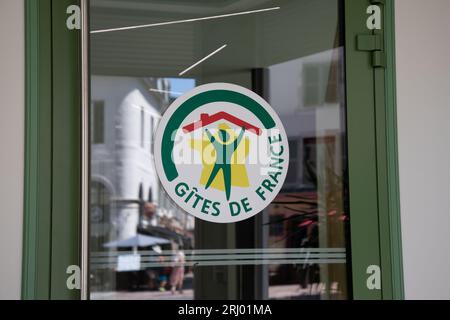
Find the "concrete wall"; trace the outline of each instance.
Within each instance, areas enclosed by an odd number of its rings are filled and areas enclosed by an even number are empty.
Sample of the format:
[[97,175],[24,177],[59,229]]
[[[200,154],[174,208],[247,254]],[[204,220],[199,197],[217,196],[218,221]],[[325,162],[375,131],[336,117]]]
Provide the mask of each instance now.
[[0,108],[0,223],[0,299],[19,299],[21,290],[22,222],[23,210],[23,179],[24,157],[24,66],[24,0],[0,0],[0,95],[1,99]]
[[450,299],[450,249],[450,124],[450,41],[449,37],[450,27],[450,0],[396,0],[397,89],[398,93],[398,125],[402,231],[405,285],[407,299]]

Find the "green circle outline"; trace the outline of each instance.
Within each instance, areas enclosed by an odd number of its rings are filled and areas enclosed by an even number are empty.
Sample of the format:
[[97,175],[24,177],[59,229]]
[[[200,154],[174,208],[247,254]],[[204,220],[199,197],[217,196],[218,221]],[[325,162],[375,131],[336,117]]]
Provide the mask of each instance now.
[[254,114],[262,123],[266,129],[272,129],[276,125],[274,120],[266,109],[259,103],[255,100],[241,93],[228,90],[212,90],[210,91],[202,92],[188,99],[179,106],[168,121],[164,130],[161,145],[161,160],[164,171],[168,181],[171,182],[179,176],[176,166],[172,158],[172,154],[174,146],[174,142],[172,138],[172,133],[179,129],[185,118],[196,109],[208,103],[222,102],[233,103],[242,106]]

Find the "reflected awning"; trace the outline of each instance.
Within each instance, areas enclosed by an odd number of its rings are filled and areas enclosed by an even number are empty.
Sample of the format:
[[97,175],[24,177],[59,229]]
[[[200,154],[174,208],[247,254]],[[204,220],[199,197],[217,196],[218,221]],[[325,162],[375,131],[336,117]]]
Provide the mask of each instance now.
[[114,241],[104,244],[104,247],[112,248],[117,247],[144,247],[170,243],[170,241],[166,239],[162,238],[144,235],[139,234],[137,235],[127,239]]

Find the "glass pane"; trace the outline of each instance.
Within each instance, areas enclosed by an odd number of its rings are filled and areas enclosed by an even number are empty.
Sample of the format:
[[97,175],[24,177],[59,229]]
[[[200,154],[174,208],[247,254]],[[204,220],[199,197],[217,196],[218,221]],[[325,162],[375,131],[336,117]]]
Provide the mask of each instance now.
[[[90,41],[91,75],[91,126],[90,289],[90,299],[350,299],[349,245],[349,224],[346,140],[346,120],[342,0],[280,0],[276,1],[232,0],[215,1],[193,0],[140,0],[131,2],[123,0],[90,0],[91,37]],[[281,192],[267,209],[250,219],[232,224],[216,224],[195,219],[175,205],[161,186],[155,172],[153,155],[154,133],[164,112],[177,97],[199,85],[213,82],[228,82],[246,87],[266,99],[279,115],[288,134],[290,151],[289,171]]]

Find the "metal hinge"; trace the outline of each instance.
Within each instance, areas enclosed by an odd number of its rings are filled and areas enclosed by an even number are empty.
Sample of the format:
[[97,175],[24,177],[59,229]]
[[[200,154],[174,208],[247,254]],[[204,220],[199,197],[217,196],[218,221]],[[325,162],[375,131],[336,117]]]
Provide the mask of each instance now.
[[372,67],[385,67],[385,56],[382,36],[379,34],[365,34],[357,36],[357,51],[364,51],[371,52],[372,58]]
[[385,57],[383,45],[383,37],[379,34],[366,34],[362,35],[357,35],[357,50],[371,52],[372,58],[372,67],[385,67]]

